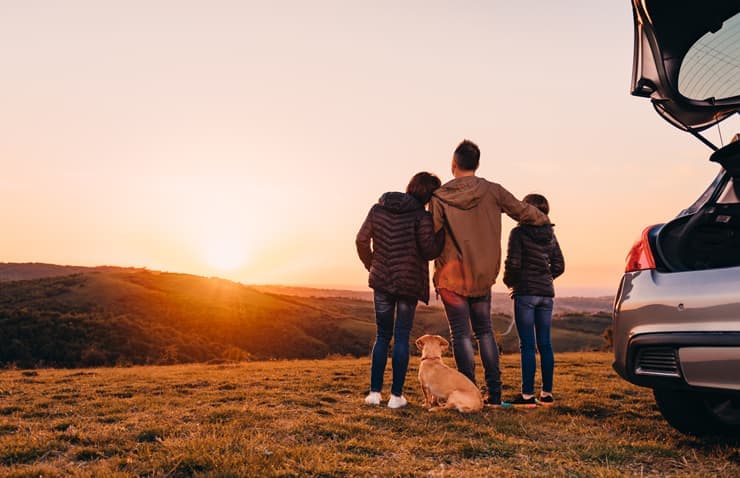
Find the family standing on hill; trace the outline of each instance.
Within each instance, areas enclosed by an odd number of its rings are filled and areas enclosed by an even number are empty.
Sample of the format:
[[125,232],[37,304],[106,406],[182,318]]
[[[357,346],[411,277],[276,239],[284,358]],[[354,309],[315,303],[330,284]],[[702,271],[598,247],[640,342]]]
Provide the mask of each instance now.
[[[408,404],[402,393],[409,360],[409,337],[418,300],[429,302],[428,261],[434,259],[434,287],[443,303],[449,326],[453,353],[458,370],[476,384],[473,338],[476,340],[483,365],[487,391],[486,404],[493,406],[507,405],[530,406],[553,404],[552,383],[554,362],[550,338],[554,290],[551,282],[564,271],[563,257],[548,218],[549,206],[543,195],[531,194],[520,201],[500,185],[475,175],[480,159],[480,149],[471,141],[463,140],[454,151],[451,168],[454,178],[443,185],[436,175],[425,172],[418,173],[411,180],[405,192],[386,192],[370,210],[356,238],[357,251],[369,274],[369,285],[374,291],[377,334],[372,353],[370,391],[364,402],[369,405],[379,405],[389,347],[393,340],[392,364],[393,378],[388,407],[399,408]],[[511,288],[515,304],[515,319],[520,341],[522,368],[522,393],[509,402],[502,402],[499,354],[491,323],[491,289],[500,270],[501,258],[501,216],[504,212],[520,224],[511,232],[503,282]],[[534,396],[535,343],[540,352],[542,372],[542,389],[538,400]]]

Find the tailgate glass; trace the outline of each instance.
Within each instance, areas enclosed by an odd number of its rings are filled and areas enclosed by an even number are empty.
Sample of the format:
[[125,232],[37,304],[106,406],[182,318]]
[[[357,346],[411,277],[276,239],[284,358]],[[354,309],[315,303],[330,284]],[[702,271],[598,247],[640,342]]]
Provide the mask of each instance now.
[[726,99],[740,95],[740,13],[725,21],[720,30],[714,33],[709,32],[700,38],[688,51],[684,57],[679,73],[678,82],[678,91],[687,98],[697,100],[703,100],[711,98],[718,100]]

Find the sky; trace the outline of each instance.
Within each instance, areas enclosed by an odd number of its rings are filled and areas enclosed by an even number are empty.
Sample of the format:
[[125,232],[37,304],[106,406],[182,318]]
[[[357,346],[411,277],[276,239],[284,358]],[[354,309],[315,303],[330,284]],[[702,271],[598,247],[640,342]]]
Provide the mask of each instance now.
[[[367,274],[356,255],[354,238],[371,205],[386,191],[403,190],[414,173],[428,170],[449,181],[452,150],[464,137],[477,142],[482,152],[479,175],[502,185],[519,198],[534,191],[548,197],[567,272],[555,282],[559,295],[614,294],[623,270],[626,253],[645,226],[670,219],[699,196],[719,169],[708,162],[708,148],[659,118],[648,100],[629,96],[632,61],[632,16],[629,2],[558,1],[223,1],[65,1],[3,0],[0,9],[0,262],[43,262],[77,265],[119,265],[224,277],[250,284],[279,284],[358,289],[367,288]],[[504,242],[514,221],[504,218]],[[722,126],[725,140],[738,132]]]

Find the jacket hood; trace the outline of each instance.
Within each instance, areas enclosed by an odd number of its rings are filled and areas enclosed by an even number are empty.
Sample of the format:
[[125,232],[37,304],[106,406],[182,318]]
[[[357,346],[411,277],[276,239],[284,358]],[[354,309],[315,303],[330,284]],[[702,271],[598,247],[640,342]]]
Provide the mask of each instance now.
[[443,185],[434,192],[435,196],[444,203],[456,208],[466,210],[477,206],[481,199],[489,189],[490,183],[484,179],[474,176],[464,176],[466,177],[456,178]]
[[400,192],[385,192],[380,198],[378,204],[383,208],[391,212],[398,213],[410,212],[411,211],[423,208],[423,205],[415,198],[409,194]]
[[524,224],[519,226],[524,234],[531,238],[535,243],[540,244],[547,244],[551,242],[554,236],[553,225],[549,224],[538,226]]

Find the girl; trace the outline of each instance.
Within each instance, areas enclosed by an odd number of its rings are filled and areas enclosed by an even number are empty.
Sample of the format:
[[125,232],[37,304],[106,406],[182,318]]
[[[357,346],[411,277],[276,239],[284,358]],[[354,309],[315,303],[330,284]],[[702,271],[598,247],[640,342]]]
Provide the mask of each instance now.
[[397,192],[388,192],[382,195],[378,203],[372,206],[356,238],[358,255],[369,273],[369,285],[374,291],[374,301],[377,329],[376,338],[372,353],[370,392],[365,399],[367,405],[379,405],[381,401],[381,392],[390,341],[394,341],[392,359],[393,379],[388,407],[400,408],[408,404],[402,393],[409,360],[409,336],[418,300],[429,303],[429,276],[428,261],[440,255],[444,242],[444,231],[435,234],[431,214],[424,209],[434,190],[440,187],[441,182],[437,176],[426,172],[420,172],[411,178],[405,193]]
[[[520,224],[510,232],[503,282],[512,290],[516,326],[520,341],[522,385],[521,394],[510,402],[513,406],[534,407],[538,404],[552,405],[554,401],[552,393],[553,386],[554,358],[550,335],[554,293],[553,280],[564,272],[564,259],[551,224],[536,226]],[[523,202],[533,205],[545,214],[549,214],[549,204],[544,196],[537,194],[530,194],[523,198]],[[538,401],[534,397],[534,380],[536,367],[535,342],[540,355],[542,378],[542,389]]]

